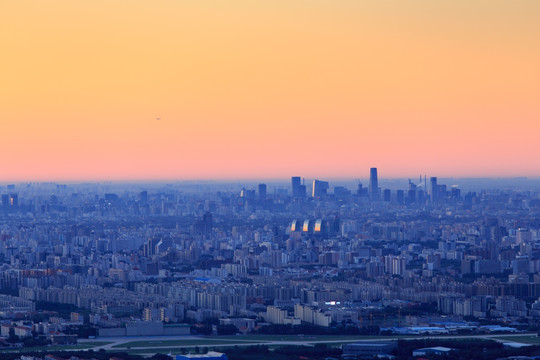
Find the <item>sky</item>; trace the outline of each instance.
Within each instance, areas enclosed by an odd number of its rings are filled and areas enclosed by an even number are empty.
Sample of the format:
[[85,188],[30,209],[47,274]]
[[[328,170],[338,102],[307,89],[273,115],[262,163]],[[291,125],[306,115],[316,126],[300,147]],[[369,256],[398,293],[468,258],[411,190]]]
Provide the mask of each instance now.
[[325,178],[366,178],[370,167],[379,167],[379,177],[453,176],[460,177],[540,176],[540,0],[374,0],[91,0],[0,0],[0,119],[2,134],[0,145],[0,181],[156,180],[312,177]]

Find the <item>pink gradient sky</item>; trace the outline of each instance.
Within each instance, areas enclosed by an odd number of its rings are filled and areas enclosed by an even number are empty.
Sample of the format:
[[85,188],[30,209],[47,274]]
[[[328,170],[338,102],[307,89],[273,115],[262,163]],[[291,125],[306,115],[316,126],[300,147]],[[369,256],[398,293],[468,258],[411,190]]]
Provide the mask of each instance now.
[[8,0],[0,3],[0,118],[3,136],[0,145],[0,181],[85,180],[138,180],[226,178],[283,178],[293,175],[326,178],[367,176],[368,167],[377,166],[385,177],[410,177],[422,172],[436,176],[540,176],[540,2],[490,0],[336,1],[185,1],[167,0],[143,1],[113,0],[77,1],[65,0]]

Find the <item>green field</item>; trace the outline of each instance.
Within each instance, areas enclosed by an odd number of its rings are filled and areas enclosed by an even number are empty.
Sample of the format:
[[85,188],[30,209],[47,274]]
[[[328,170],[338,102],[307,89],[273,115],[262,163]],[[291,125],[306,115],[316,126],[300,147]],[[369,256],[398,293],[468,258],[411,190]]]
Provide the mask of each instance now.
[[[145,354],[152,354],[156,353],[165,354],[181,354],[181,351],[182,347],[177,347],[169,348],[165,347],[161,348],[157,348],[149,347],[150,348],[136,349],[128,349],[126,350],[122,349],[117,351],[126,352],[130,354],[138,355]],[[238,344],[231,343],[230,345],[221,344],[214,346],[207,346],[204,344],[198,346],[203,347],[207,347],[208,351],[217,350],[221,350],[226,347],[235,347],[233,346],[243,347],[252,346],[252,344],[248,343],[242,345]],[[194,346],[185,349],[190,352],[194,351]],[[274,347],[282,347],[282,345],[277,345]],[[272,346],[268,347],[272,349]],[[207,345],[212,345],[211,343]]]
[[[195,339],[191,338],[187,339],[165,340],[131,341],[112,346],[112,348],[120,349],[133,348],[158,348],[171,347],[194,346],[202,346],[223,344],[224,345],[239,345],[272,342],[302,342],[306,344],[312,344],[323,341],[327,341],[334,345],[340,344],[340,342],[361,341],[377,339],[383,339],[386,337],[376,336],[318,335],[307,335],[303,336],[293,335],[248,335],[246,336],[214,336],[202,337]],[[399,337],[415,337],[413,336],[396,336]],[[390,338],[396,338],[395,335]]]
[[306,335],[302,336],[296,335],[248,335],[244,336],[219,336],[207,337],[214,339],[222,339],[238,341],[244,340],[255,341],[303,341],[307,343],[318,341],[330,341],[334,342],[353,340],[363,341],[377,339],[381,340],[385,339],[404,338],[410,338],[421,337],[421,335],[394,335],[388,336],[366,335]]
[[247,340],[252,341],[303,341],[307,342],[314,341],[327,341],[354,340],[365,340],[383,338],[380,336],[370,336],[330,335],[306,335],[302,336],[296,335],[247,335],[245,336],[230,336],[210,337],[213,339],[223,339],[237,341]]
[[[330,348],[340,347],[345,343],[343,342],[330,342],[328,343],[324,343],[324,345]],[[306,346],[314,346],[318,344],[319,343],[305,343]],[[280,346],[282,346],[281,344]]]
[[231,344],[232,345],[239,343],[244,344],[249,344],[256,343],[262,341],[254,341],[247,339],[238,339],[232,340],[216,338],[202,338],[200,339],[172,340],[141,341],[132,341],[124,343],[113,345],[112,348],[156,348],[168,346],[172,346],[176,347],[187,346],[210,345],[222,344],[225,345]]

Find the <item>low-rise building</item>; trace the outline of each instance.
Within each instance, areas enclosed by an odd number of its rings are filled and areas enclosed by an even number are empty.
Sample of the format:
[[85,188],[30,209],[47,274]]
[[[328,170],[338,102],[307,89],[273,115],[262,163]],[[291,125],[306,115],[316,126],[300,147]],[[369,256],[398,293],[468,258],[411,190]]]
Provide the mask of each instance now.
[[370,357],[374,356],[389,355],[397,346],[397,342],[393,341],[388,342],[362,342],[347,344],[342,345],[343,354],[342,355],[343,358]]
[[212,351],[207,352],[209,353],[203,354],[194,354],[180,355],[176,355],[175,360],[188,360],[193,359],[214,360],[228,360],[226,354]]
[[418,349],[413,351],[413,357],[431,355],[447,355],[451,353],[453,351],[455,351],[455,349],[444,347],[432,347],[428,348],[424,348]]

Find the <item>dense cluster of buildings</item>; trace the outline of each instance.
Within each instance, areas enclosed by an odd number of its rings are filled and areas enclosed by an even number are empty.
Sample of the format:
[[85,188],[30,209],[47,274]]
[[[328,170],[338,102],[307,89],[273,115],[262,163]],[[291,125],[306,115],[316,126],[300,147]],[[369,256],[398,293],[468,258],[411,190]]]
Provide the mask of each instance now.
[[[293,177],[290,184],[199,184],[151,185],[81,184],[77,185],[23,184],[2,186],[0,221],[0,293],[0,312],[3,336],[27,336],[59,334],[71,326],[90,326],[100,335],[127,333],[144,323],[162,334],[187,332],[190,327],[170,325],[205,323],[234,325],[240,332],[255,331],[268,324],[358,327],[403,328],[409,326],[433,326],[434,319],[442,317],[474,325],[476,321],[506,321],[513,327],[537,327],[540,323],[540,192],[511,189],[463,191],[458,187],[442,185],[436,177],[408,181],[405,188],[381,188],[376,168],[372,168],[367,188],[357,183],[355,189],[314,179],[309,186],[301,177]],[[68,304],[80,317],[74,322],[54,312],[38,317],[49,304]]]

